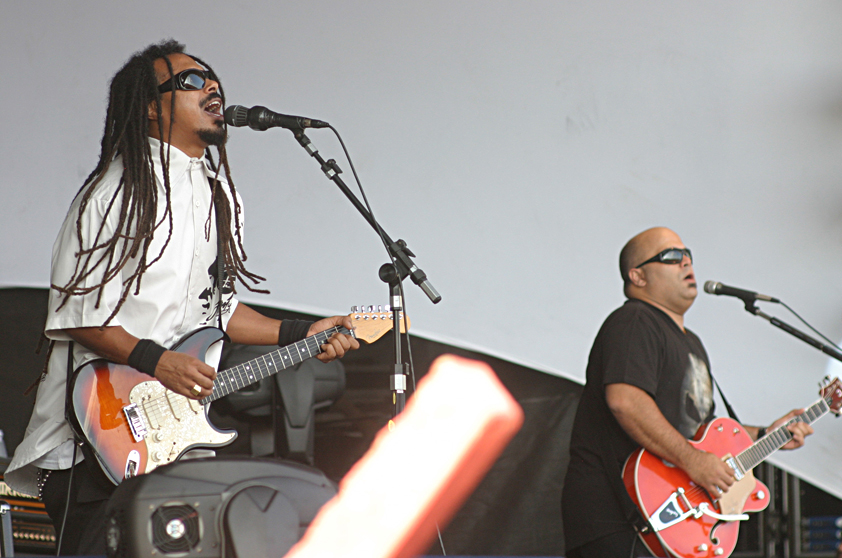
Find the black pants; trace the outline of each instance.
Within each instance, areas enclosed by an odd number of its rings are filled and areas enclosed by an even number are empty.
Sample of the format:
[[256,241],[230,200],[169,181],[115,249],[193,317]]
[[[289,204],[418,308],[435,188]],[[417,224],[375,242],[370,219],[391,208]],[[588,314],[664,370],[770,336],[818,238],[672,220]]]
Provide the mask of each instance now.
[[[62,540],[59,554],[66,556],[105,555],[106,507],[109,497],[116,487],[105,477],[96,463],[90,464],[87,458],[75,466],[71,483],[71,469],[51,471],[43,487],[42,498],[46,510],[56,529],[57,534]],[[64,525],[63,538],[61,534],[62,524]],[[65,508],[68,514],[65,520]],[[68,507],[68,493],[70,498]]]
[[574,549],[570,549],[566,554],[567,558],[630,558],[640,556],[652,556],[647,552],[643,543],[639,541],[636,532],[630,529],[627,531],[623,531],[611,534],[581,546]]

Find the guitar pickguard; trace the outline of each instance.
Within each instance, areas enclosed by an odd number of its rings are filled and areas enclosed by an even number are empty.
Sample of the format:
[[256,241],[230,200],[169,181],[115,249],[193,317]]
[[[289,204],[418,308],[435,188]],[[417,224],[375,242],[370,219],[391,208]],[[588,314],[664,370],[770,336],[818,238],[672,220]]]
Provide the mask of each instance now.
[[227,444],[237,436],[236,432],[222,432],[213,427],[207,418],[205,409],[200,402],[172,392],[156,381],[147,381],[136,385],[129,394],[130,401],[137,406],[138,411],[145,421],[147,432],[143,441],[146,445],[148,458],[145,469],[141,473],[147,473],[160,466],[174,461],[190,448],[197,447],[215,447]]

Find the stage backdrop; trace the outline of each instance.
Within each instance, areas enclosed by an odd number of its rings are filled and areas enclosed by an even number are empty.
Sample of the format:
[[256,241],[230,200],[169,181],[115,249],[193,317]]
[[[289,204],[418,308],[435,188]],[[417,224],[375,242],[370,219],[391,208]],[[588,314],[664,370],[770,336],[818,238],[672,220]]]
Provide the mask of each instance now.
[[[652,225],[672,226],[694,251],[699,282],[712,279],[780,297],[835,340],[842,336],[842,6],[839,2],[537,1],[340,2],[199,1],[124,3],[79,0],[75,2],[4,2],[0,8],[0,128],[2,286],[47,286],[51,245],[70,200],[97,160],[109,78],[134,50],[166,37],[176,37],[217,69],[232,103],[329,120],[347,141],[377,216],[392,237],[405,239],[444,300],[435,307],[410,283],[406,302],[416,334],[494,355],[582,382],[589,346],[603,318],[623,301],[616,257],[627,238]],[[248,266],[268,278],[269,297],[241,292],[242,300],[320,314],[346,312],[350,305],[387,303],[387,288],[377,280],[377,268],[387,259],[378,238],[286,130],[232,129],[230,151],[234,179],[246,203]],[[739,301],[701,294],[686,321],[706,342],[716,376],[746,423],[765,424],[794,407],[812,403],[828,362],[820,353],[743,311]],[[824,418],[806,450],[774,457],[775,463],[842,497],[842,424]],[[337,158],[350,184],[350,170],[329,130],[308,133],[325,158]],[[789,321],[784,308],[765,305],[768,312]]]

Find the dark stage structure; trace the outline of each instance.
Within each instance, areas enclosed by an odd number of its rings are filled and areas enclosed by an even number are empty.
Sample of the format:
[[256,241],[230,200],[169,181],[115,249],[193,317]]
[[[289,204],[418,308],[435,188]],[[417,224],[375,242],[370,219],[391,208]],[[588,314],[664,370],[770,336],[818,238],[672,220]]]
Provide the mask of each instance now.
[[[560,516],[561,487],[567,466],[569,435],[582,388],[579,384],[491,357],[412,336],[412,354],[419,381],[439,355],[450,354],[487,362],[524,411],[525,423],[441,535],[448,556],[563,556],[565,548]],[[386,339],[349,354],[337,365],[303,371],[280,382],[260,383],[228,401],[221,399],[211,409],[211,422],[222,429],[236,429],[240,435],[232,444],[217,451],[220,456],[236,460],[245,457],[279,457],[315,467],[333,482],[338,482],[370,446],[377,432],[389,421],[393,409],[389,381],[394,349]],[[772,556],[831,557],[842,533],[842,501],[766,463],[755,472],[770,487],[772,505],[743,524],[734,556],[758,558]],[[5,385],[0,392],[0,423],[10,455],[22,438],[35,397],[22,394],[41,372],[44,354],[35,354],[46,313],[46,289],[0,288],[0,369]],[[26,511],[13,514],[14,521],[27,523],[31,539],[14,541],[16,549],[32,554],[50,555],[49,534],[36,506],[28,502]],[[265,307],[255,309],[276,318],[314,318],[310,316]],[[226,347],[226,358],[251,358],[252,348]],[[439,544],[427,549],[427,555],[443,555]],[[286,394],[275,391],[279,384]]]
[[[504,556],[561,556],[564,548],[560,517],[561,485],[566,468],[569,434],[581,389],[579,384],[487,356],[412,336],[414,367],[419,380],[438,356],[448,353],[488,363],[525,412],[523,427],[448,526],[441,533],[447,555]],[[345,387],[340,395],[329,394],[330,407],[317,408],[313,416],[313,466],[337,482],[368,449],[375,435],[391,418],[392,406],[389,379],[394,348],[386,339],[366,346],[342,359]],[[23,392],[40,375],[45,354],[35,355],[46,314],[47,289],[0,289],[0,347],[6,356],[0,364],[6,387],[0,391],[0,422],[10,454],[22,439],[35,396],[23,397]],[[211,421],[220,428],[235,428],[240,433],[234,443],[216,452],[226,457],[279,455],[307,463],[307,451],[290,450],[290,437],[282,424],[273,429],[271,409],[259,409],[251,414],[221,400],[211,408]],[[330,392],[341,382],[334,373],[320,374],[315,391]],[[314,318],[308,315],[255,306],[257,310],[276,318]],[[443,554],[437,543],[427,553],[434,556]]]

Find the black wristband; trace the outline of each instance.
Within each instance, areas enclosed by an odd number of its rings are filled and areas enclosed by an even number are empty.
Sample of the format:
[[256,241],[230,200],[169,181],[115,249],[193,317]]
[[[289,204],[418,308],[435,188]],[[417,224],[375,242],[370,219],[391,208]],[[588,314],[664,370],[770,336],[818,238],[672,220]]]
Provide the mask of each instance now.
[[310,327],[315,322],[306,320],[283,319],[279,331],[278,346],[284,346],[289,345],[305,338]]
[[767,428],[765,427],[759,427],[758,430],[757,438],[758,440],[766,435],[767,432]]
[[129,365],[139,371],[154,377],[158,362],[166,349],[153,341],[148,339],[140,339],[137,344],[129,356],[127,361]]

